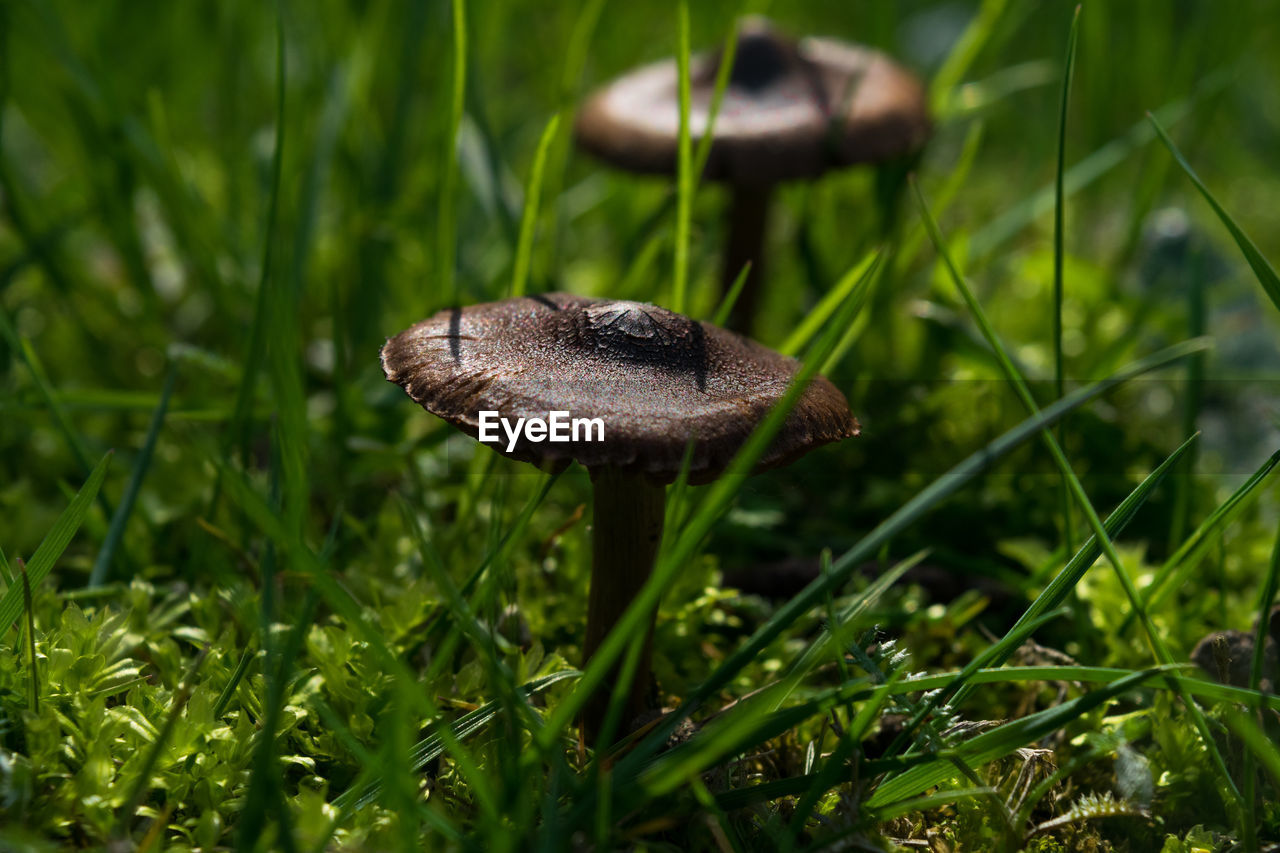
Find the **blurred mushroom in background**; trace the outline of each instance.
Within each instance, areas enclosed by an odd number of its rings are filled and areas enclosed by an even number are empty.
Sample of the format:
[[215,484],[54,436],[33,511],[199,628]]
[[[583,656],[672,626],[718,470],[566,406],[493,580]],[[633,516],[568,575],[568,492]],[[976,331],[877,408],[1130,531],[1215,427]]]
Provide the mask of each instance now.
[[[786,181],[815,179],[831,169],[898,159],[921,149],[932,130],[921,81],[882,53],[868,47],[820,37],[795,40],[779,33],[768,19],[752,17],[742,21],[727,87],[712,129],[713,136],[704,176],[727,185],[731,192],[721,284],[725,293],[748,263],[752,266],[730,318],[730,328],[750,334],[760,299],[765,265],[768,214],[773,186]],[[677,64],[674,58],[648,65],[620,77],[590,95],[579,113],[574,133],[580,148],[619,168],[633,172],[676,175],[680,118]],[[721,54],[718,50],[690,57],[690,135],[696,142],[708,131]]]

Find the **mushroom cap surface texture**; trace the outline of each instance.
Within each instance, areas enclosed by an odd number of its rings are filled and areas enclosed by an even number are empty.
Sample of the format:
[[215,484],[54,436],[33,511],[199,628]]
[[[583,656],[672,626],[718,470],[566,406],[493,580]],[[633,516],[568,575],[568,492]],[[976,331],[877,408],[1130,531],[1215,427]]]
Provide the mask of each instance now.
[[[829,169],[902,156],[922,147],[932,129],[920,80],[877,50],[827,38],[810,37],[796,41],[780,34],[763,18],[745,20],[740,30],[731,74],[715,124],[705,177],[740,185],[765,186],[782,181],[816,177]],[[635,172],[670,174],[676,173],[679,119],[677,64],[673,58],[625,74],[593,93],[579,112],[574,133],[580,147],[613,165]],[[720,59],[718,50],[691,57],[690,134],[695,141],[706,132]]]
[[[422,407],[478,439],[481,411],[493,411],[511,422],[522,417],[549,420],[552,412],[566,412],[564,419],[599,418],[603,423],[604,440],[587,441],[585,431],[572,442],[530,441],[522,431],[512,450],[503,427],[493,449],[518,460],[561,467],[574,459],[589,469],[612,467],[668,483],[678,475],[688,441],[694,441],[689,480],[704,483],[719,475],[752,431],[784,394],[800,363],[734,333],[648,304],[551,293],[442,311],[389,340],[381,352],[384,373]],[[759,461],[758,470],[785,464],[815,447],[858,434],[859,427],[843,395],[826,379],[816,375]]]

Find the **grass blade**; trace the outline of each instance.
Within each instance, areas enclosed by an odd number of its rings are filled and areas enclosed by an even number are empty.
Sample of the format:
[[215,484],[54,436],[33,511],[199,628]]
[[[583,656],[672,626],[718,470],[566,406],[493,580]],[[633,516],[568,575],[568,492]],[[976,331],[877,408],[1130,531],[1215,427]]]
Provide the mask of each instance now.
[[[1053,320],[1053,339],[1056,397],[1061,398],[1064,393],[1063,323],[1065,237],[1065,194],[1064,187],[1066,132],[1070,90],[1078,35],[1081,8],[1078,4],[1073,14],[1064,66],[1060,108],[1055,184],[1053,280],[1054,307]],[[1061,491],[1063,519],[1063,540],[1068,551],[1074,550],[1070,488],[1064,478]],[[1059,444],[1065,444],[1066,418],[1058,424]]]
[[713,325],[722,326],[726,323],[750,273],[751,265],[749,261],[739,272],[731,286],[724,296],[710,321]]
[[115,511],[106,537],[93,566],[88,583],[88,587],[96,587],[104,583],[114,555],[134,505],[143,480],[149,468],[156,443],[166,415],[176,378],[176,362],[170,363],[159,402],[154,412],[141,450],[132,470],[120,502]]
[[[826,594],[848,580],[857,566],[876,555],[880,548],[978,475],[1038,432],[1053,424],[1064,413],[1079,407],[1107,390],[1138,376],[1185,358],[1204,349],[1208,342],[1198,341],[1176,345],[1129,365],[1108,378],[1079,389],[1044,409],[1038,417],[1030,417],[968,457],[932,483],[875,528],[834,563],[830,573],[818,578],[779,609],[770,620],[716,669],[709,678],[691,691],[676,713],[670,715],[645,742],[655,750],[678,724],[705,700],[729,683],[735,675],[793,622],[821,601]],[[629,767],[639,763],[652,752],[640,747],[626,761]]]
[[1167,671],[1165,667],[1131,673],[1102,689],[1092,691],[1066,703],[1007,723],[975,737],[953,750],[943,750],[931,762],[912,768],[889,779],[878,787],[866,802],[867,807],[874,809],[883,808],[953,778],[955,770],[946,753],[953,753],[968,764],[982,765],[998,759],[1023,746],[1061,728],[1089,711],[1138,686],[1156,673]]
[[453,43],[452,87],[449,115],[442,160],[442,169],[437,213],[436,256],[438,289],[437,300],[442,300],[447,304],[458,304],[459,296],[455,279],[457,249],[455,200],[457,181],[457,143],[465,102],[467,54],[466,0],[451,0]]
[[[1043,442],[1061,471],[1123,589],[1130,606],[1143,627],[1156,660],[1162,665],[1173,665],[1173,659],[1162,634],[1158,631],[1121,559],[1077,476],[1050,431],[1046,429],[1041,432]],[[1001,368],[1029,412],[1035,414],[1038,408],[1026,384],[951,257],[937,224],[930,213],[918,185],[913,183],[922,217],[954,285],[963,297],[983,335],[997,355]],[[1202,711],[1183,690],[1180,695],[1198,730],[1225,790],[1229,793],[1238,818],[1243,819],[1244,809],[1240,794],[1219,751]]]
[[[1092,536],[1053,579],[1000,641],[992,647],[991,662],[998,666],[1007,661],[1022,642],[1020,631],[1021,627],[1041,617],[1062,604],[1070,592],[1101,555],[1101,547],[1096,536]],[[1110,537],[1119,535],[1156,487],[1196,441],[1194,437],[1189,439],[1146,477],[1105,520],[1104,527]],[[971,686],[967,685],[958,692],[954,701],[957,704],[970,694]]]
[[[109,451],[93,470],[85,483],[45,537],[27,565],[31,585],[38,585],[49,573],[81,525],[102,484],[110,460],[113,453]],[[20,617],[22,610],[22,585],[15,584],[9,587],[0,601],[0,635],[4,634]]]
[[[1155,133],[1146,121],[1139,121],[1130,127],[1126,132],[1100,147],[1071,166],[1064,174],[1064,190],[1067,198],[1090,185],[1122,163],[1133,153],[1155,139]],[[985,258],[1041,215],[1051,210],[1054,204],[1054,186],[1048,185],[1014,205],[973,233],[970,240],[970,257],[976,261]],[[1155,113],[1165,123],[1172,124],[1186,117],[1195,101],[1226,87],[1232,78],[1230,74],[1219,71],[1204,76],[1192,95],[1160,107]]]
[[37,665],[34,616],[30,581],[25,563],[19,558],[17,562],[19,568],[24,611],[27,618],[26,623],[29,658],[30,710],[35,715],[39,715],[39,683]]
[[[1275,745],[1258,726],[1256,719],[1237,713],[1227,717],[1231,729],[1246,743],[1243,772],[1243,796],[1246,804],[1248,825],[1257,825],[1257,805],[1255,799],[1255,764],[1259,759],[1280,786],[1280,754]],[[1271,611],[1280,583],[1280,531],[1278,531],[1259,601],[1254,640],[1254,649],[1250,669],[1249,689],[1258,691],[1262,678],[1266,646],[1272,629]]]
[[679,0],[677,7],[678,35],[677,59],[679,110],[679,122],[677,156],[677,199],[672,310],[677,313],[684,313],[687,296],[688,250],[692,197],[694,188],[690,120],[691,85],[690,78],[690,45],[688,0]]
[[1162,603],[1167,594],[1178,588],[1180,584],[1169,580],[1178,580],[1193,570],[1214,546],[1219,536],[1261,493],[1258,487],[1264,483],[1280,463],[1280,451],[1277,451],[1244,483],[1206,518],[1202,523],[1165,562],[1142,592],[1143,599],[1148,607],[1155,607]]
[[[804,348],[852,293],[859,310],[870,292],[871,273],[873,269],[879,270],[880,251],[873,251],[847,272],[810,312],[778,349],[782,354],[794,356]],[[743,278],[746,270],[738,277]]]
[[1212,194],[1174,143],[1154,114],[1148,112],[1147,117],[1161,140],[1227,229],[1245,257],[1259,283],[1275,306],[1280,310],[1280,276],[1253,242]]
[[529,275],[532,248],[539,212],[539,203],[548,151],[556,137],[560,123],[560,115],[556,114],[547,123],[537,147],[526,192],[510,294],[514,297],[524,296]]

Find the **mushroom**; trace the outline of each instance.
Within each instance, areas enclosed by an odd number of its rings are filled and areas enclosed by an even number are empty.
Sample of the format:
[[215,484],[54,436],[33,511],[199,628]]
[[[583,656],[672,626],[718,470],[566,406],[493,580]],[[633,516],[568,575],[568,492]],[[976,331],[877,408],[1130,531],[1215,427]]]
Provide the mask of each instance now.
[[[1236,630],[1225,630],[1210,633],[1198,642],[1191,654],[1191,660],[1212,678],[1220,683],[1243,687],[1250,686],[1252,663],[1256,643],[1254,634]],[[1265,635],[1260,689],[1270,693],[1280,671],[1280,651],[1275,640],[1269,635]]]
[[[525,429],[512,438],[505,430],[492,448],[511,458],[558,469],[575,460],[588,469],[593,483],[594,521],[591,582],[583,656],[588,661],[649,577],[660,544],[665,510],[665,485],[677,478],[690,443],[689,479],[693,484],[711,481],[721,473],[753,430],[784,394],[800,364],[736,334],[647,304],[552,293],[442,311],[389,340],[381,352],[384,374],[424,408],[468,434],[481,439],[494,411],[510,425],[520,419],[599,419],[601,430],[569,431],[568,441],[552,442],[543,430]],[[757,465],[762,469],[786,464],[817,446],[858,434],[858,426],[843,395],[825,378],[814,377]],[[653,613],[624,712],[628,723],[646,708]],[[608,701],[597,695],[585,711],[584,726],[588,738],[597,735]]]
[[[705,174],[708,179],[728,184],[733,194],[728,213],[728,241],[721,278],[725,291],[749,261],[752,266],[731,317],[731,327],[749,333],[763,277],[768,206],[773,187],[783,181],[815,178],[833,168],[884,161],[910,154],[922,147],[931,129],[923,88],[916,77],[873,48],[815,36],[796,41],[779,34],[767,19],[751,16],[740,27],[731,74],[715,124]],[[582,149],[619,168],[642,173],[674,174],[677,170],[679,96],[676,60],[668,59],[630,72],[591,94],[579,113],[574,131]],[[718,51],[691,57],[689,134],[696,140],[706,132],[721,57]]]

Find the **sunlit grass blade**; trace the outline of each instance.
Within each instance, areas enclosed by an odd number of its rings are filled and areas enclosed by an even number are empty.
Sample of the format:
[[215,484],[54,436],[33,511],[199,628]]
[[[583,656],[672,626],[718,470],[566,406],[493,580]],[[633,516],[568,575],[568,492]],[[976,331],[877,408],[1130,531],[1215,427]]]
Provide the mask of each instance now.
[[[341,742],[357,759],[362,769],[350,788],[331,803],[334,811],[332,818],[313,849],[314,853],[323,853],[330,849],[329,841],[334,833],[360,805],[354,793],[359,790],[371,790],[373,794],[365,803],[376,799],[379,781],[367,781],[375,775],[380,765],[379,757],[372,753],[356,739],[334,710],[317,697],[312,703],[320,717]],[[436,809],[428,806],[419,800],[417,806],[421,818],[447,839],[459,843],[463,838],[457,827]]]
[[512,297],[524,296],[530,271],[531,255],[539,213],[539,206],[545,166],[549,150],[557,135],[561,117],[556,113],[548,122],[539,140],[526,190],[510,293]]
[[[108,452],[93,470],[88,478],[65,511],[61,514],[26,565],[30,583],[33,587],[39,584],[49,573],[81,525],[102,484],[112,453]],[[21,584],[13,584],[7,589],[0,601],[0,635],[4,634],[19,618],[23,609]]]
[[722,326],[726,323],[750,273],[751,265],[749,261],[739,272],[731,286],[722,299],[711,320],[712,325]]
[[[1060,606],[1102,553],[1101,546],[1096,536],[1091,536],[1046,587],[1001,640],[991,647],[989,661],[998,666],[1009,660],[1023,641],[1020,629]],[[1109,537],[1119,536],[1156,487],[1191,447],[1196,438],[1192,436],[1171,454],[1138,485],[1107,518],[1103,524]],[[967,685],[957,693],[954,701],[958,704],[969,695],[971,687]]]
[[435,303],[457,304],[459,295],[456,280],[457,235],[456,212],[457,162],[457,143],[465,102],[468,38],[467,40],[466,0],[451,0],[452,30],[452,82],[448,123],[445,127],[441,160],[440,185],[437,207],[436,252],[437,289]]
[[[569,126],[573,120],[589,47],[604,8],[605,0],[586,0],[579,9],[564,51],[564,64],[560,76],[557,108],[561,126]],[[544,275],[554,271],[558,258],[562,220],[566,218],[564,205],[558,203],[564,183],[570,147],[570,134],[556,136],[547,158],[548,213],[544,230],[542,271]]]
[[801,615],[820,603],[823,597],[848,579],[858,565],[876,555],[880,548],[1005,455],[1054,422],[1064,413],[1079,407],[1106,391],[1135,377],[1175,362],[1203,349],[1206,342],[1189,342],[1163,350],[1128,366],[1107,379],[1077,390],[1043,410],[1039,417],[1031,417],[968,457],[916,495],[841,556],[832,566],[832,572],[817,579],[785,604],[745,643],[716,668],[708,679],[691,690],[677,713],[671,715],[647,741],[650,747],[638,749],[625,760],[629,768],[639,764],[692,710],[731,681],[733,677]]
[[677,0],[678,43],[676,52],[678,73],[677,82],[679,105],[679,122],[677,152],[677,200],[672,301],[671,308],[675,313],[684,313],[687,296],[689,232],[694,187],[690,119],[691,90],[690,73],[690,33],[688,0]]
[[230,677],[215,701],[211,711],[211,717],[216,720],[220,719],[225,712],[255,655],[254,649],[246,647],[242,653],[238,662]]
[[721,45],[718,60],[719,64],[714,82],[711,98],[708,104],[706,125],[693,153],[693,178],[695,190],[702,178],[715,137],[714,133],[716,122],[731,75],[736,56],[740,20],[735,16]]
[[91,570],[88,586],[93,587],[101,585],[106,579],[117,546],[122,538],[125,527],[134,505],[143,480],[146,476],[160,431],[163,425],[176,378],[176,363],[171,363],[167,372],[160,400],[154,412],[141,450],[135,462],[120,502],[117,506],[107,535]]
[[822,327],[856,290],[855,299],[859,310],[866,300],[871,289],[872,271],[879,270],[879,262],[882,252],[878,250],[872,252],[850,269],[808,314],[792,333],[777,349],[781,354],[794,356],[804,349]]
[[999,796],[999,791],[991,787],[974,787],[968,788],[950,789],[918,797],[913,797],[886,805],[876,810],[876,821],[889,821],[908,814],[938,808],[970,798]]
[[[964,186],[983,147],[985,126],[984,122],[977,120],[971,123],[966,134],[964,144],[954,163],[945,169],[945,180],[934,196],[934,208],[938,216],[943,216],[950,208]],[[895,258],[895,278],[901,278],[917,257],[927,239],[927,234],[922,224],[915,222],[905,227],[906,235]]]
[[1216,199],[1191,166],[1169,136],[1155,114],[1148,112],[1147,117],[1161,140],[1227,229],[1245,257],[1256,278],[1274,305],[1280,310],[1280,276],[1250,238]]
[[1280,589],[1280,530],[1273,546],[1266,576],[1259,594],[1258,611],[1256,618],[1254,650],[1250,673],[1250,688],[1256,690],[1261,682],[1268,634],[1272,631],[1272,610],[1277,594]]
[[1191,573],[1214,547],[1228,526],[1263,493],[1259,488],[1268,479],[1280,462],[1280,451],[1277,451],[1202,522],[1199,526],[1160,567],[1142,592],[1144,602],[1151,608],[1159,606],[1168,595],[1180,587],[1179,581]]
[[941,113],[953,98],[953,92],[962,82],[977,58],[992,40],[996,29],[1008,6],[1008,0],[983,0],[977,13],[961,35],[956,45],[951,49],[942,65],[934,75],[930,87],[930,100],[933,113]]

